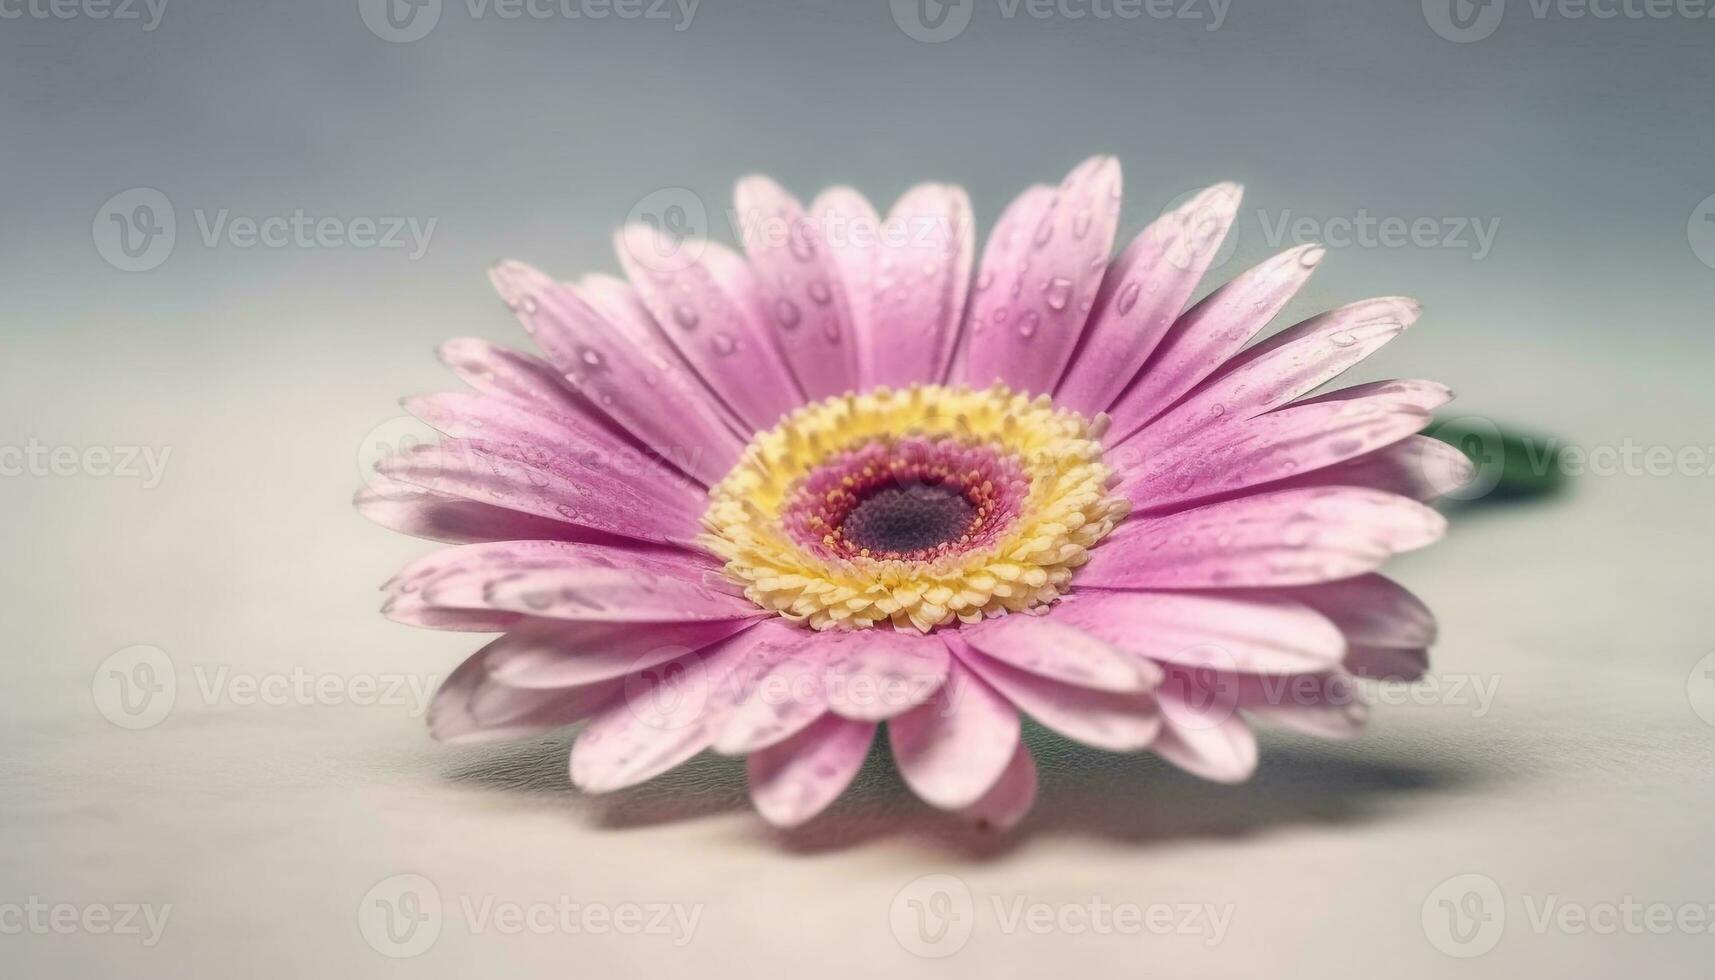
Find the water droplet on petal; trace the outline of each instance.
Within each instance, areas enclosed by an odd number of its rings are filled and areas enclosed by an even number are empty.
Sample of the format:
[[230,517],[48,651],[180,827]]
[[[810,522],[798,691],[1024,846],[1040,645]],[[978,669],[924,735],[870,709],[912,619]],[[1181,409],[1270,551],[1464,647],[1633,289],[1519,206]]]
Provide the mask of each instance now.
[[805,230],[799,228],[789,237],[789,248],[792,255],[801,261],[808,261],[815,257],[815,245]]
[[1090,230],[1093,217],[1092,212],[1086,208],[1078,211],[1074,218],[1073,229],[1074,238],[1083,239]]
[[827,284],[820,279],[809,284],[807,290],[811,299],[818,304],[825,305],[831,301],[831,292]]
[[718,332],[712,336],[712,346],[717,355],[726,356],[733,354],[738,348],[738,342],[730,335],[724,332]]
[[1049,210],[1043,217],[1035,231],[1033,242],[1039,248],[1044,246],[1051,240],[1054,228],[1053,221],[1053,211]]
[[681,304],[675,307],[673,311],[674,320],[680,327],[687,330],[694,329],[699,321],[698,313],[690,306]]
[[1054,277],[1046,282],[1043,286],[1048,307],[1056,311],[1065,310],[1069,302],[1073,285],[1071,281],[1063,277]]
[[1027,339],[1034,337],[1040,325],[1040,314],[1034,310],[1028,310],[1021,315],[1018,326],[1019,335]]
[[1117,312],[1122,316],[1126,315],[1136,304],[1140,291],[1140,284],[1134,281],[1126,285],[1121,291],[1117,301]]
[[796,328],[801,320],[801,311],[793,301],[785,297],[781,297],[775,301],[775,311],[776,319],[782,327],[789,330]]
[[1330,343],[1337,347],[1344,348],[1349,347],[1356,343],[1356,339],[1351,333],[1342,331],[1332,334],[1329,338]]

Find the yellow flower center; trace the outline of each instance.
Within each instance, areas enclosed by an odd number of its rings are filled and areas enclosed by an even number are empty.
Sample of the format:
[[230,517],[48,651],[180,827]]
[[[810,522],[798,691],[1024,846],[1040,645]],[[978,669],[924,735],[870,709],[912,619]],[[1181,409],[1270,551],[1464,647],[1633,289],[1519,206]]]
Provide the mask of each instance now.
[[725,571],[759,606],[817,629],[886,625],[925,632],[956,619],[965,623],[1044,605],[1063,593],[1091,548],[1126,517],[1130,505],[1109,490],[1113,475],[1103,462],[1099,439],[1107,421],[1055,408],[1047,396],[1031,398],[998,385],[984,391],[923,385],[900,391],[881,388],[806,405],[753,439],[732,471],[711,490],[702,542],[726,562]]

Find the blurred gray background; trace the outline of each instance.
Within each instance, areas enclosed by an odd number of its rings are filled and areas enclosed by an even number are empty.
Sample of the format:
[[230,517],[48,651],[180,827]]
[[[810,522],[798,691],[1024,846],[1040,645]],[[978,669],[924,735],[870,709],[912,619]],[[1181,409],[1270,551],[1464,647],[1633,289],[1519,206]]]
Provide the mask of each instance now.
[[[741,974],[810,968],[824,975],[1336,976],[1472,974],[1701,977],[1712,941],[1683,910],[1711,911],[1715,631],[1708,620],[1715,290],[1715,5],[1612,0],[1320,2],[1071,0],[579,2],[216,3],[210,0],[0,0],[0,541],[0,619],[0,958],[16,976],[267,976]],[[522,258],[564,277],[615,269],[610,230],[665,200],[699,202],[720,239],[733,179],[766,171],[803,196],[842,181],[884,203],[924,178],[964,183],[985,229],[1011,196],[1099,151],[1125,164],[1127,235],[1186,192],[1225,178],[1247,185],[1233,252],[1207,286],[1308,235],[1334,247],[1290,315],[1391,292],[1421,297],[1427,315],[1356,375],[1434,377],[1461,393],[1452,410],[1589,455],[1565,494],[1540,502],[1458,508],[1449,541],[1394,568],[1442,617],[1437,683],[1424,698],[1378,708],[1371,737],[1343,746],[1272,737],[1251,785],[1213,788],[1146,760],[1047,746],[1037,812],[1009,839],[982,839],[912,802],[880,759],[838,808],[798,836],[769,833],[743,803],[742,767],[712,760],[612,800],[589,800],[566,787],[563,736],[473,750],[429,742],[418,696],[481,641],[383,622],[375,586],[427,546],[365,524],[348,506],[364,465],[407,432],[396,397],[454,385],[429,352],[452,335],[524,342],[483,278],[493,260]],[[498,904],[659,902],[701,911],[690,940],[585,929],[517,933],[470,914]],[[1207,903],[1232,912],[1223,935],[1006,927],[1016,905]],[[422,950],[375,936],[363,910],[408,888],[421,874],[444,903],[439,932]],[[166,710],[134,730],[111,722],[113,657],[167,665],[179,689]],[[172,908],[154,940],[85,921],[88,909]],[[299,215],[330,234],[248,247],[242,220]],[[910,901],[930,896],[971,934],[924,950]],[[1678,916],[1667,930],[1577,927],[1628,900]],[[396,219],[418,228],[395,248],[364,240]],[[30,904],[76,908],[64,930]],[[306,675],[322,694],[278,687]]]

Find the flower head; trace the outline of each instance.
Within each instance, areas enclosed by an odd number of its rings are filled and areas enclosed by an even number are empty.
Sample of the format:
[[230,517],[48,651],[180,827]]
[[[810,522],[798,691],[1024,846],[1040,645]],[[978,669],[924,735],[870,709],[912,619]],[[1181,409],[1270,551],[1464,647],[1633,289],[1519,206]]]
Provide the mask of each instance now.
[[1423,502],[1464,482],[1467,466],[1456,450],[1415,434],[1451,393],[1428,381],[1392,381],[1312,394],[1414,321],[1416,304],[1392,297],[1346,305],[1252,343],[1321,262],[1320,247],[1290,249],[1190,304],[1238,209],[1239,188],[1221,183],[1162,216],[1113,258],[1121,189],[1117,162],[1095,157],[1054,187],[1030,188],[1001,215],[978,266],[969,205],[960,188],[929,184],[909,191],[883,220],[857,192],[836,187],[806,207],[763,177],[739,183],[745,254],[633,225],[617,238],[629,282],[599,275],[564,284],[517,262],[493,270],[494,283],[543,352],[540,358],[468,339],[446,345],[442,357],[476,392],[409,399],[407,406],[446,438],[385,460],[357,505],[380,524],[456,545],[412,564],[388,584],[387,614],[411,625],[502,634],[453,673],[436,698],[430,726],[443,739],[492,739],[587,721],[572,750],[573,782],[599,792],[644,781],[706,749],[748,756],[752,798],[770,822],[793,826],[825,809],[858,771],[882,721],[904,780],[928,803],[1003,827],[1025,815],[1037,786],[1019,715],[1104,750],[1150,750],[1208,779],[1243,780],[1257,762],[1252,720],[1338,738],[1356,733],[1366,711],[1351,676],[1416,677],[1435,629],[1423,604],[1375,571],[1393,554],[1435,541],[1444,522]]

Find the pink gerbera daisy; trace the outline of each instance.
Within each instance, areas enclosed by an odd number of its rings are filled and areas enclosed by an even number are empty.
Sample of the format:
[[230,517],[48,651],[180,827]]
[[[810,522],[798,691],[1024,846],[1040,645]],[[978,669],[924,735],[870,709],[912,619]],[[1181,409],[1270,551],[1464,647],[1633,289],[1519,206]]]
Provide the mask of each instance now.
[[572,782],[595,793],[643,782],[706,749],[747,756],[751,796],[769,822],[795,826],[826,808],[857,773],[883,721],[902,778],[926,802],[1001,827],[1017,822],[1035,799],[1036,771],[1020,735],[1021,713],[1070,738],[1112,751],[1149,750],[1210,780],[1244,780],[1257,762],[1250,720],[1341,738],[1365,719],[1351,674],[1411,679],[1423,671],[1435,623],[1421,602],[1374,571],[1393,554],[1434,542],[1445,522],[1422,502],[1464,480],[1464,458],[1417,433],[1451,393],[1430,381],[1389,381],[1305,397],[1409,326],[1419,307],[1405,298],[1368,299],[1310,319],[1247,347],[1319,265],[1321,247],[1289,249],[1184,310],[1237,213],[1239,187],[1220,183],[1161,217],[1113,259],[1122,182],[1116,160],[1094,157],[1056,186],[1031,187],[1000,216],[977,270],[971,206],[961,188],[931,183],[910,190],[884,219],[853,189],[827,190],[807,208],[767,178],[746,178],[736,189],[746,254],[633,225],[617,236],[628,282],[597,274],[570,285],[511,261],[492,271],[493,282],[543,352],[543,359],[469,339],[446,344],[443,360],[477,391],[410,398],[406,406],[447,438],[385,460],[357,506],[384,526],[456,545],[411,564],[387,585],[386,614],[413,626],[502,633],[448,677],[430,713],[441,739],[493,739],[587,721],[570,754]]

